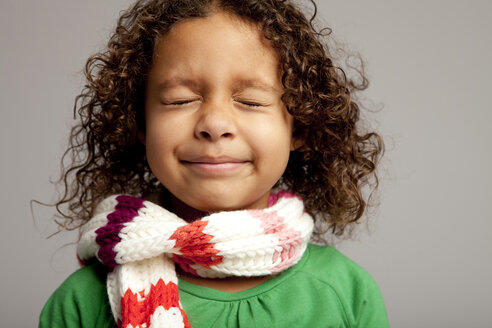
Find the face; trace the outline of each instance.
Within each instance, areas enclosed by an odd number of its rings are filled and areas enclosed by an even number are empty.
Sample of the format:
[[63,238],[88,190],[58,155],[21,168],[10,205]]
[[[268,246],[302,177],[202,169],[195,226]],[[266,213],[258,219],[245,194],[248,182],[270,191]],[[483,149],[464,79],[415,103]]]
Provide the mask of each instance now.
[[164,186],[177,198],[192,208],[207,212],[267,207],[269,192],[285,171],[291,149],[292,119],[281,100],[282,90],[276,53],[264,38],[256,25],[242,21],[231,15],[219,12],[205,18],[190,19],[178,24],[160,39],[155,48],[154,59],[147,82],[145,111],[146,129],[145,142],[148,162],[153,173]]

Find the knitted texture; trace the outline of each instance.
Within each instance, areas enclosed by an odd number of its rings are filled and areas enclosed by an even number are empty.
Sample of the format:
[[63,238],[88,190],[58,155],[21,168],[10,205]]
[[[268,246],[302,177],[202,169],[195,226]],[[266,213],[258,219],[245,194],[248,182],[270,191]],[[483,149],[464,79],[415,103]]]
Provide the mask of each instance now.
[[271,195],[268,208],[259,210],[244,210],[215,213],[193,222],[188,223],[160,206],[136,197],[125,195],[112,196],[100,203],[95,212],[95,216],[82,227],[77,251],[80,259],[85,260],[95,257],[109,268],[107,280],[107,289],[112,312],[119,327],[189,327],[187,316],[179,301],[175,263],[187,272],[206,278],[220,278],[228,276],[260,276],[278,273],[297,263],[305,251],[313,229],[313,220],[304,210],[303,202],[295,195],[282,191]]

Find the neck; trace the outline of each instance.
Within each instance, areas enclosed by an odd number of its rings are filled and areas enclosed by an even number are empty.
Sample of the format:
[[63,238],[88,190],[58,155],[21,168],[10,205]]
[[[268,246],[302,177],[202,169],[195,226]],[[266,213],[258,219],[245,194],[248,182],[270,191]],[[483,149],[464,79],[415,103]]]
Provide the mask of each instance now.
[[191,207],[172,195],[171,194],[170,210],[175,214],[184,220],[188,222],[192,222],[206,216],[211,213],[208,213]]

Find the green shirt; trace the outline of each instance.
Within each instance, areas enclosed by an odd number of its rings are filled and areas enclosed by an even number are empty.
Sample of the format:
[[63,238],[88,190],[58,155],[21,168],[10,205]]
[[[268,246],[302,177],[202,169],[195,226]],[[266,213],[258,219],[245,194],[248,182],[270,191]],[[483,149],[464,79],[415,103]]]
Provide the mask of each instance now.
[[[258,286],[241,292],[229,293],[195,285],[182,280],[179,281],[180,299],[193,328],[212,327],[345,327],[381,328],[389,327],[385,306],[378,287],[370,275],[363,269],[332,247],[314,245],[310,244],[301,260],[292,268]],[[80,269],[73,274],[55,291],[46,304],[40,316],[40,327],[85,327],[89,328],[108,327],[116,327],[110,308],[105,285],[107,272],[101,264],[94,263]]]

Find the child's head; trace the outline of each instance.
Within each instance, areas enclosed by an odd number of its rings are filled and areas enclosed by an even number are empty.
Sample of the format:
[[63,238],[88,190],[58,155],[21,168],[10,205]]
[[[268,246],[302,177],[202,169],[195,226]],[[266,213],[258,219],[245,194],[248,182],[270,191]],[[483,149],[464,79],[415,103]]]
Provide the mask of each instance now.
[[[185,203],[197,209],[207,211],[265,207],[270,189],[276,185],[294,192],[303,198],[307,210],[337,233],[342,233],[346,225],[359,219],[365,207],[360,188],[372,177],[382,148],[380,137],[375,133],[358,134],[359,107],[350,99],[350,92],[357,88],[332,61],[322,40],[323,36],[315,32],[310,23],[291,2],[277,0],[148,0],[138,2],[120,17],[116,30],[109,42],[107,51],[91,56],[86,65],[87,85],[75,103],[82,122],[72,130],[70,152],[74,161],[64,174],[66,193],[57,205],[69,204],[70,213],[65,216],[86,221],[98,201],[113,193],[148,195],[166,190]],[[68,177],[71,173],[76,175],[70,189]],[[80,159],[80,152],[88,155]]]
[[291,148],[292,120],[281,99],[282,89],[276,53],[256,25],[223,12],[217,12],[206,17],[186,20],[177,24],[158,41],[154,48],[154,58],[148,74],[145,95],[145,144],[148,163],[153,174],[172,195],[192,208],[207,212],[214,211],[267,207],[270,191],[282,175],[287,165]]

